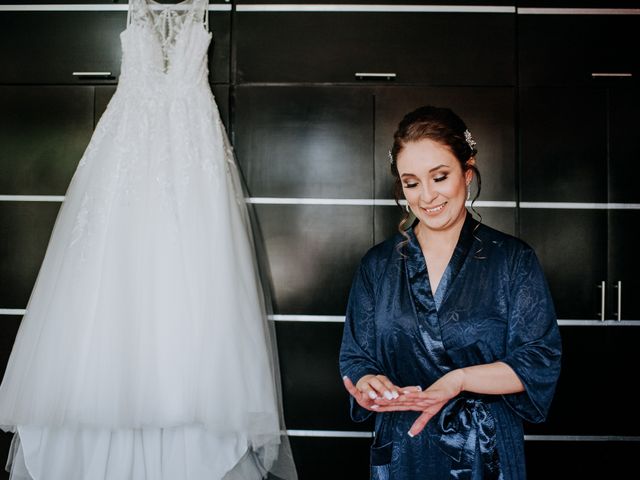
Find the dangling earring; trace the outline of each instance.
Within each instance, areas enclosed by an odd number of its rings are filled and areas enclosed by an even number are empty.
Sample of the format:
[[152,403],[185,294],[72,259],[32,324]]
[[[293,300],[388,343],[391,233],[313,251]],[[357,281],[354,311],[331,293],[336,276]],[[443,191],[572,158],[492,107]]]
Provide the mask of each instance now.
[[410,207],[408,203],[408,201],[405,205],[405,208],[408,214],[409,213],[410,215],[411,211]]
[[470,184],[467,184],[467,200],[469,200],[471,195],[471,191]]

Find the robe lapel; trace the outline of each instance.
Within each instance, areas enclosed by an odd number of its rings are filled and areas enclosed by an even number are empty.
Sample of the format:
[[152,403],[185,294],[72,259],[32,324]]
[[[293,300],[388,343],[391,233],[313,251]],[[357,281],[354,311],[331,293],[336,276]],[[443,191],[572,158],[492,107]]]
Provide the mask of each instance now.
[[474,232],[478,223],[468,211],[457,243],[451,258],[438,286],[435,294],[436,298],[437,308],[439,309],[447,299],[452,289],[451,287],[464,265],[474,240]]

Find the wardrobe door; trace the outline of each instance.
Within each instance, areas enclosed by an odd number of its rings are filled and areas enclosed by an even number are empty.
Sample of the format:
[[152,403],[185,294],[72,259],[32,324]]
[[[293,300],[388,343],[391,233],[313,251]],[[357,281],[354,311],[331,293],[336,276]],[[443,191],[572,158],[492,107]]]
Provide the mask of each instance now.
[[[603,294],[601,286],[607,279],[607,210],[552,208],[521,208],[520,213],[520,236],[533,247],[542,264],[550,287],[558,318],[563,319],[601,320],[603,311]],[[611,317],[605,306],[604,318],[610,319]]]
[[231,13],[225,9],[229,5],[211,5],[209,13],[209,29],[212,33],[212,38],[209,50],[208,62],[209,80],[212,83],[228,83],[230,79],[231,51]]
[[373,207],[345,205],[266,204],[256,206],[257,221],[264,240],[273,291],[273,305],[276,314],[293,315],[322,315],[341,316],[345,314],[348,296],[354,274],[361,258],[372,245],[372,225]]
[[638,235],[640,220],[640,209],[616,209],[609,212],[609,266],[608,301],[610,317],[616,320],[640,320],[640,279],[638,275]]
[[640,60],[638,56],[630,53],[637,49],[638,42],[636,33],[640,27],[640,15],[619,14],[613,15],[585,15],[577,13],[562,15],[526,14],[518,15],[519,76],[521,85],[545,85],[590,86],[596,83],[618,82],[621,78],[637,83],[640,72]]
[[586,480],[635,478],[637,469],[637,453],[640,448],[640,441],[613,441],[609,440],[595,441],[530,441],[525,443],[527,474],[528,480],[545,480],[551,478],[570,478]]
[[60,205],[60,202],[0,201],[0,225],[2,225],[2,234],[0,238],[0,277],[4,285],[0,290],[0,308],[7,309],[25,309],[42,262]]
[[[490,13],[442,11],[417,11],[404,13],[393,6],[370,11],[340,11],[336,8],[312,11],[287,11],[259,11],[260,7],[238,5],[235,26],[236,82],[351,82],[363,80],[387,81],[386,76],[378,77],[358,74],[393,73],[389,81],[446,85],[509,85],[514,83],[514,60],[515,16],[506,8],[504,13]],[[491,32],[490,36],[478,32]]]
[[601,88],[575,88],[552,87],[548,88],[521,88],[520,93],[520,189],[522,202],[606,202],[608,186],[607,173],[607,111],[606,90]]
[[[640,339],[640,328],[633,326],[606,326],[595,323],[593,326],[560,326],[563,346],[562,369],[552,404],[546,422],[539,424],[525,424],[525,435],[589,436],[635,436],[640,430],[640,419],[629,411],[625,401],[621,400],[621,390],[630,377],[636,376],[637,356],[637,343]],[[600,392],[618,392],[601,396]]]
[[372,198],[373,117],[373,100],[370,91],[351,87],[250,86],[238,86],[235,91],[234,146],[252,197]]
[[[0,83],[51,84],[114,83],[120,74],[121,51],[120,34],[126,27],[126,11],[4,11],[0,16],[0,42],[3,46],[3,67],[0,71]],[[97,75],[78,75],[89,72],[100,73]]]
[[331,478],[340,478],[365,479],[369,478],[369,453],[373,438],[348,438],[337,436],[342,432],[336,432],[335,436],[295,436],[290,438],[293,454],[300,479],[309,480],[325,480]]
[[616,203],[623,203],[640,204],[640,192],[637,175],[640,156],[640,143],[638,139],[640,130],[640,87],[613,87],[608,89],[609,121],[609,202]]
[[349,406],[349,395],[343,385],[339,370],[339,354],[344,325],[342,321],[326,322],[276,321],[281,375],[285,402],[284,406],[287,429],[302,430],[358,431],[372,432],[373,428],[373,421],[355,423],[350,419]]
[[0,194],[43,195],[63,195],[79,161],[92,135],[94,123],[94,88],[89,86],[0,86],[0,180]]

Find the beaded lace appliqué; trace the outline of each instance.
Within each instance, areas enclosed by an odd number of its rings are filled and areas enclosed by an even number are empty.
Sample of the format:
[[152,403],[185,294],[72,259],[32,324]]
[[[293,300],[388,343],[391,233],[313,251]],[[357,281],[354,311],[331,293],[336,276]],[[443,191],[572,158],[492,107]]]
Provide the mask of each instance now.
[[129,12],[131,24],[145,29],[158,37],[163,58],[163,70],[166,74],[170,67],[174,49],[180,37],[182,30],[194,21],[195,13],[200,11],[200,7],[195,5],[196,1],[189,0],[175,4],[158,4],[142,0],[131,0],[132,4]]

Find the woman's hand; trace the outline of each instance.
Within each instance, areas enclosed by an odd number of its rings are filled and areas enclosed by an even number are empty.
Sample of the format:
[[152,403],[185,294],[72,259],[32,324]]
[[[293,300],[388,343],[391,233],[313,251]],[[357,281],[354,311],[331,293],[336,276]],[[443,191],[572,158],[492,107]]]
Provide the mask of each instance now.
[[343,377],[343,381],[346,389],[361,407],[373,411],[380,411],[376,401],[380,399],[384,399],[389,402],[394,402],[403,394],[420,391],[420,387],[406,387],[402,388],[395,386],[385,375],[366,375],[359,379],[355,386],[347,376]]
[[425,427],[430,419],[438,413],[447,402],[459,394],[464,388],[464,371],[460,369],[449,372],[433,383],[430,387],[423,391],[411,391],[404,393],[398,398],[391,401],[379,398],[374,401],[375,405],[370,407],[371,410],[383,412],[392,411],[421,411],[422,413],[413,424],[408,433],[412,437],[420,433]]

